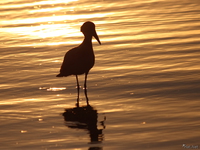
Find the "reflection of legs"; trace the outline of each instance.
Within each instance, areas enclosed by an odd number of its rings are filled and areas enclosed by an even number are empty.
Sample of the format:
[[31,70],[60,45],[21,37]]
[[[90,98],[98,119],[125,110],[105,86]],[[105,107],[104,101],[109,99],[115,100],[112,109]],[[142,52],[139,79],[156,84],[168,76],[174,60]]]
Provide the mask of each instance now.
[[79,106],[79,92],[80,88],[78,78],[77,74],[76,76],[77,86],[77,93],[78,91],[77,95],[78,93],[77,98],[77,106]]
[[85,75],[84,90],[87,103],[87,105],[89,105],[89,101],[87,95],[87,84],[86,86],[88,72],[86,72]]

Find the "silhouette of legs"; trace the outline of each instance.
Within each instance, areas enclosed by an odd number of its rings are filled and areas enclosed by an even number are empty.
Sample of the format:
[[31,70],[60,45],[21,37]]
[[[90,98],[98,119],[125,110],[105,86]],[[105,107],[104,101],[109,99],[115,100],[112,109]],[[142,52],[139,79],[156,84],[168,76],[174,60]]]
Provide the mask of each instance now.
[[86,72],[85,75],[84,90],[86,99],[87,105],[89,105],[89,102],[87,94],[87,87],[86,83],[87,85],[86,81],[87,83],[87,78],[88,72]]
[[[87,94],[87,78],[88,72],[86,72],[85,75],[84,87],[84,91],[86,99],[87,105],[89,105],[89,100]],[[80,89],[78,78],[78,75],[76,75],[77,87],[77,107],[79,107],[79,95],[80,91],[79,93]]]
[[79,108],[79,94],[80,88],[78,79],[78,75],[76,75],[77,87],[77,93],[78,91],[77,95],[78,93],[77,98],[77,105]]

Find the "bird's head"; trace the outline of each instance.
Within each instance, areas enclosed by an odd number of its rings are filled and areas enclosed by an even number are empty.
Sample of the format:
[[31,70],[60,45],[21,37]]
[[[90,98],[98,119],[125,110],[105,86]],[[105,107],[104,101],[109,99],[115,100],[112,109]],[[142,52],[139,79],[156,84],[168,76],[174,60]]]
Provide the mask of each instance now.
[[95,24],[92,22],[88,21],[84,23],[81,27],[81,32],[86,36],[94,36],[96,40],[97,40],[100,45],[101,45],[101,43],[95,29]]

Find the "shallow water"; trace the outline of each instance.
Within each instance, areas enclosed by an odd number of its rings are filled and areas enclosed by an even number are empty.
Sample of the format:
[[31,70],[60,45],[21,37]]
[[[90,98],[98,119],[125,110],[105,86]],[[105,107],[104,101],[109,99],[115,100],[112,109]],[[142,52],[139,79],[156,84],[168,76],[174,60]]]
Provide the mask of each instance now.
[[[1,37],[0,42],[1,51],[0,56],[1,72],[0,91],[0,110],[1,114],[0,149],[17,150],[30,150],[34,149],[49,150],[101,150],[166,149],[173,149],[180,150],[190,146],[190,148],[200,148],[200,136],[198,131],[200,126],[199,100],[200,94],[200,53],[199,49],[200,45],[199,29],[200,23],[200,2],[196,0],[140,0],[136,1],[130,0],[125,2],[119,1],[109,1],[47,0],[26,1],[22,0],[1,0],[0,5],[0,33]],[[71,48],[79,44],[84,39],[79,27],[87,20],[93,21],[96,25],[96,30],[103,45],[98,45],[97,41],[93,40],[93,45],[96,57],[96,62],[88,77],[88,95],[91,108],[83,107],[77,109],[75,105],[77,94],[75,77],[56,78],[65,53]],[[80,106],[86,105],[84,94],[82,89]],[[74,116],[66,112],[67,121],[62,114],[66,111],[79,115]],[[80,125],[79,120],[83,118],[86,113],[86,119]],[[85,77],[80,76],[81,86]],[[80,114],[84,116],[79,118]]]

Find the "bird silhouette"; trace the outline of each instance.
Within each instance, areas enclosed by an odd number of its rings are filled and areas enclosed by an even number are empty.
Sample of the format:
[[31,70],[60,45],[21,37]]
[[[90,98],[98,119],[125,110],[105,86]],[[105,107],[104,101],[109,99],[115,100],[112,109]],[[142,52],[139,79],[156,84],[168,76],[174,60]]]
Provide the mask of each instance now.
[[55,77],[65,77],[70,75],[74,75],[76,76],[77,86],[78,97],[77,98],[77,105],[79,101],[79,92],[80,88],[78,79],[78,75],[85,74],[84,89],[86,99],[88,105],[87,88],[87,76],[90,70],[94,65],[95,61],[95,57],[92,44],[92,37],[94,36],[95,38],[101,46],[101,43],[95,29],[95,25],[93,22],[87,21],[81,26],[81,30],[80,30],[84,35],[84,39],[82,43],[77,47],[70,49],[65,55],[63,62],[61,66],[60,73]]

